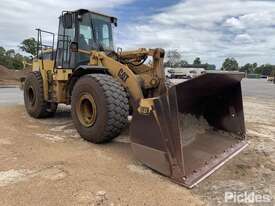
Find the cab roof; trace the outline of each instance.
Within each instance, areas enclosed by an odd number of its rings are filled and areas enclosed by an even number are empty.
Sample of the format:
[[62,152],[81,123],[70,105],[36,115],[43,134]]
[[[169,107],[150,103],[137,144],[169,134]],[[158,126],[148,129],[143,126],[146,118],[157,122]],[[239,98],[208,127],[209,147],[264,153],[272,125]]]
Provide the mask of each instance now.
[[90,13],[103,16],[110,18],[112,21],[113,22],[117,22],[117,17],[111,16],[101,13],[92,11],[85,9],[77,9],[79,10],[69,11],[63,11],[62,14],[63,16],[63,14],[68,12],[77,13],[81,15],[85,14],[86,13]]

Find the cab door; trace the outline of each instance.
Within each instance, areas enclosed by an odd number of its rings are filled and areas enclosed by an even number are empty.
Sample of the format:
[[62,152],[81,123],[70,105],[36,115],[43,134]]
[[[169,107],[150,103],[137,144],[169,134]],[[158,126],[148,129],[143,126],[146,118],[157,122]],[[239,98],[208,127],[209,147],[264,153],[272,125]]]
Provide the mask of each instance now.
[[59,26],[58,36],[57,45],[56,68],[74,68],[75,66],[75,53],[70,51],[70,44],[75,41],[75,32],[76,32],[75,28],[75,24],[74,15],[73,18],[73,23],[71,28],[64,28],[64,26],[62,18],[63,16],[60,17]]

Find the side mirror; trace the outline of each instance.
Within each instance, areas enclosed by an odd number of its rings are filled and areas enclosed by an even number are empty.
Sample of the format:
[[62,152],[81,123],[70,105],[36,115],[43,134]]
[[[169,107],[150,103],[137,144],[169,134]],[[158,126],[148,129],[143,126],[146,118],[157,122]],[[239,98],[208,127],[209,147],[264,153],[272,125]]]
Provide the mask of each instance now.
[[70,51],[73,52],[78,52],[78,43],[76,42],[72,42],[70,45]]
[[113,17],[111,17],[111,23],[113,23],[116,28],[118,24],[117,22],[117,18]]
[[69,29],[73,27],[73,15],[70,13],[65,13],[62,18],[63,22],[63,25],[65,29]]

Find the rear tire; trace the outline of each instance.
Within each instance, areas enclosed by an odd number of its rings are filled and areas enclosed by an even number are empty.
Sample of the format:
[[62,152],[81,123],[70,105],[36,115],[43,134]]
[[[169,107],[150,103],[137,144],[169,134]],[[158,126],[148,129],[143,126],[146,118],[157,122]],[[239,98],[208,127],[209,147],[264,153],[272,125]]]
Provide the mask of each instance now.
[[88,141],[95,143],[102,143],[107,142],[118,136],[121,132],[128,124],[129,106],[127,94],[121,84],[111,76],[102,74],[89,74],[80,78],[76,83],[73,89],[71,102],[72,108],[72,117],[75,126],[81,137]]
[[39,71],[35,71],[35,72],[30,73],[27,77],[24,84],[24,101],[26,110],[30,116],[34,117],[35,118],[41,118],[50,117],[54,115],[56,111],[57,107],[57,103],[49,103],[44,100],[43,80],[40,72]]

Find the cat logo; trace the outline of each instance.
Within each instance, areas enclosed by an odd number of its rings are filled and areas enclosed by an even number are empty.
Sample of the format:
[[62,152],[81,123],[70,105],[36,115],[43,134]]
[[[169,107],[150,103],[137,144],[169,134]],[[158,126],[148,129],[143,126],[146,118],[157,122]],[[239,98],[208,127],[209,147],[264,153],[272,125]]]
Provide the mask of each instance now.
[[129,77],[129,75],[121,68],[118,73],[118,77],[124,82],[126,82]]

